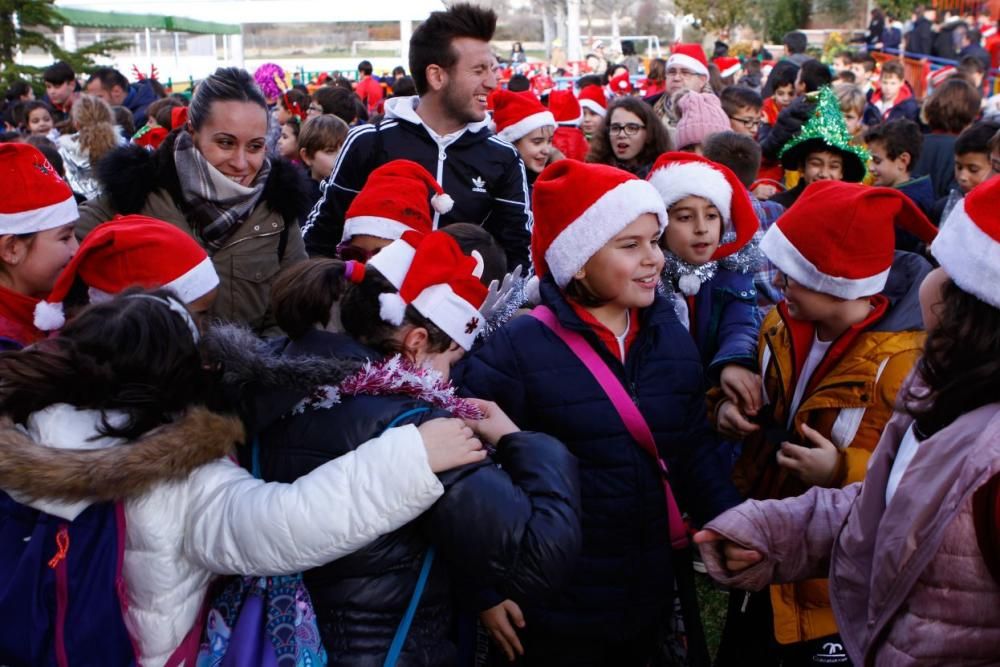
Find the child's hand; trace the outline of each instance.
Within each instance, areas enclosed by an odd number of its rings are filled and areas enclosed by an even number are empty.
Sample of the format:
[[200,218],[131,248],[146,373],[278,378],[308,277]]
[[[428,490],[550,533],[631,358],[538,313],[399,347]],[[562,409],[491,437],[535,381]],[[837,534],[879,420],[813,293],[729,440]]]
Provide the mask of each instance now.
[[753,416],[760,411],[762,400],[762,381],[760,376],[747,368],[733,364],[723,367],[720,377],[721,388],[728,399],[737,404],[744,415]]
[[766,200],[778,193],[778,187],[772,184],[766,183],[762,183],[755,188],[752,192],[753,196],[761,200]]
[[706,529],[694,534],[694,542],[704,549],[715,548],[721,548],[725,566],[730,573],[736,574],[745,570],[758,563],[763,559],[763,555],[758,551],[745,548],[737,543],[727,539],[715,531]]
[[487,454],[480,441],[474,435],[473,431],[458,418],[437,418],[421,424],[418,428],[426,449],[429,466],[434,473],[438,473],[483,460]]
[[717,413],[717,430],[725,436],[739,440],[741,440],[750,434],[759,430],[760,426],[749,421],[741,412],[739,408],[733,401],[726,399],[719,407]]
[[525,622],[520,608],[514,601],[507,599],[498,605],[480,613],[480,620],[498,646],[503,650],[509,661],[513,662],[517,656],[524,656],[524,650],[515,629],[525,627]]
[[508,434],[520,431],[516,424],[508,417],[496,403],[479,399],[466,399],[470,402],[478,406],[484,415],[483,419],[477,420],[466,420],[466,424],[482,439],[494,445],[498,444],[501,439]]
[[809,426],[803,424],[801,429],[803,434],[813,447],[800,446],[789,442],[784,442],[777,454],[777,463],[795,473],[805,483],[816,486],[828,486],[832,481],[839,464],[840,452],[834,444]]

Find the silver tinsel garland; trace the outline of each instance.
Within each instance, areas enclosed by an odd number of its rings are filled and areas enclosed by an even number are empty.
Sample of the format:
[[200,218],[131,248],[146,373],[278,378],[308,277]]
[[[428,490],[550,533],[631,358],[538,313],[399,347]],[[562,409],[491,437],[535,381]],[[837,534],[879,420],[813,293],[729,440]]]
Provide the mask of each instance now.
[[678,291],[688,296],[697,295],[701,285],[715,277],[719,268],[742,274],[755,273],[761,266],[764,260],[764,256],[759,247],[760,231],[745,246],[734,253],[718,261],[711,261],[701,265],[690,264],[668,250],[664,250],[665,263],[662,275],[664,292],[668,294]]

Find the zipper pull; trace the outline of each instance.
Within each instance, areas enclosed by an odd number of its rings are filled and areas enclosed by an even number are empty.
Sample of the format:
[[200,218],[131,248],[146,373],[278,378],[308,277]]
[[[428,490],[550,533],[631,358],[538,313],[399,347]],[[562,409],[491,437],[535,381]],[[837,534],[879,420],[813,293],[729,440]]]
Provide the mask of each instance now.
[[55,569],[59,564],[62,561],[67,557],[70,544],[70,540],[67,527],[64,525],[58,529],[55,539],[57,546],[57,551],[53,558],[48,561],[48,565],[51,569]]
[[749,591],[744,593],[744,598],[740,608],[740,613],[746,613],[751,594]]

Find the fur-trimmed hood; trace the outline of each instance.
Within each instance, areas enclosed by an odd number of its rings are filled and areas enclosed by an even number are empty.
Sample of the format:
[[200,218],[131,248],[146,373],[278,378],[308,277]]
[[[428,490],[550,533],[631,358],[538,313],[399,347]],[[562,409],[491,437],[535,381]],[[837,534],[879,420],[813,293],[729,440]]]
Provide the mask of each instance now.
[[0,426],[0,488],[17,496],[19,500],[51,499],[69,502],[85,501],[98,502],[116,500],[141,495],[158,483],[184,479],[197,468],[232,453],[234,445],[244,440],[244,430],[239,420],[196,406],[172,423],[151,431],[134,441],[100,449],[61,449],[59,442],[37,443],[24,431],[6,420]]
[[231,405],[235,405],[243,418],[249,432],[258,432],[285,414],[317,386],[339,384],[343,379],[356,372],[372,353],[342,334],[320,331],[309,332],[295,342],[285,338],[264,341],[242,326],[222,323],[211,328],[203,337],[202,348],[208,362],[219,369],[224,390]]
[[[141,212],[146,200],[153,191],[161,188],[167,190],[178,206],[183,208],[183,198],[174,160],[174,143],[180,129],[170,133],[156,151],[151,152],[140,146],[131,145],[117,149],[106,156],[97,164],[97,175],[105,194],[109,196],[114,210],[123,215]],[[308,211],[309,195],[309,183],[304,172],[293,164],[276,157],[271,157],[271,171],[264,188],[261,200],[272,210],[280,214],[287,224],[304,219]]]

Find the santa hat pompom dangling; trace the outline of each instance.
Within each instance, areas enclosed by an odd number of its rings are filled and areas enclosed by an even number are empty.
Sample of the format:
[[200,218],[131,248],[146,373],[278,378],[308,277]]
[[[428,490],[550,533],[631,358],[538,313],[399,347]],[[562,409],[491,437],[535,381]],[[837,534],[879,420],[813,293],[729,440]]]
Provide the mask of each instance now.
[[685,274],[680,277],[678,281],[678,287],[683,294],[687,296],[694,296],[699,292],[702,281],[695,274]]
[[405,317],[405,313],[407,305],[398,293],[391,293],[387,292],[379,295],[380,310],[379,311],[381,319],[387,323],[396,326],[402,325]]
[[445,214],[451,211],[454,205],[454,201],[452,197],[446,193],[436,194],[431,197],[431,204],[435,211],[441,214]]
[[33,318],[35,327],[42,331],[51,331],[59,329],[65,324],[65,316],[62,303],[50,303],[43,300],[36,304]]

